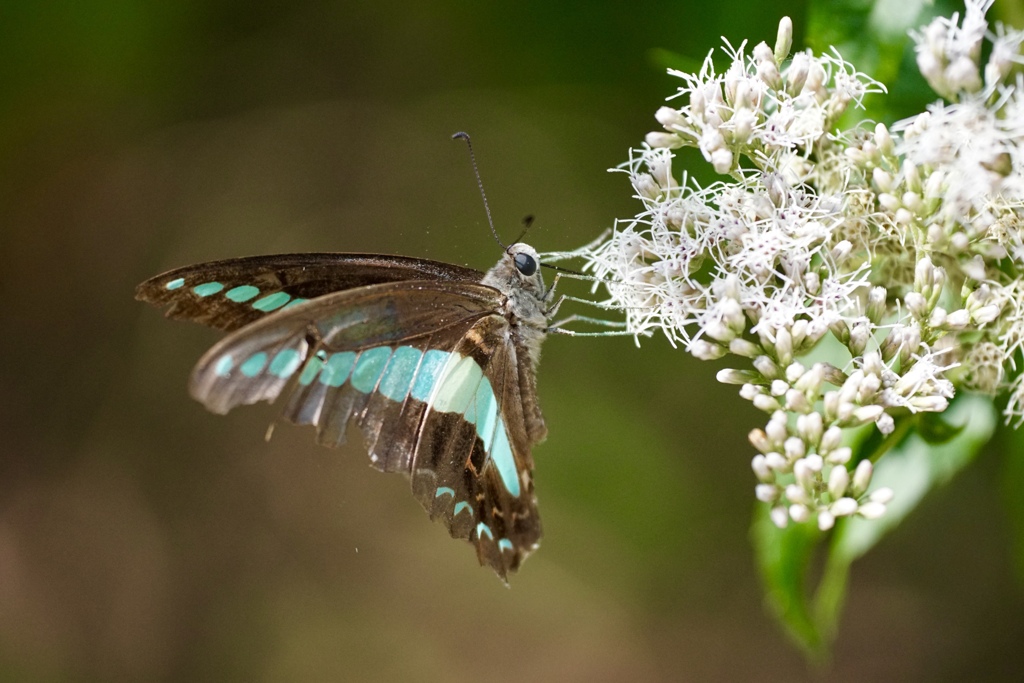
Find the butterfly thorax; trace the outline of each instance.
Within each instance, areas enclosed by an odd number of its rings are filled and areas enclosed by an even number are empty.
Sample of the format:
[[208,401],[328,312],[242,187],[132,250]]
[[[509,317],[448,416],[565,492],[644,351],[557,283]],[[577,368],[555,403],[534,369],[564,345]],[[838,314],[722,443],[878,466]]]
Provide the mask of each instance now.
[[518,334],[519,340],[528,351],[534,367],[539,363],[540,347],[545,337],[548,325],[547,310],[547,295],[539,265],[540,261],[538,253],[528,244],[518,243],[510,246],[498,263],[487,272],[481,283],[498,289],[506,298],[504,311],[513,331]]

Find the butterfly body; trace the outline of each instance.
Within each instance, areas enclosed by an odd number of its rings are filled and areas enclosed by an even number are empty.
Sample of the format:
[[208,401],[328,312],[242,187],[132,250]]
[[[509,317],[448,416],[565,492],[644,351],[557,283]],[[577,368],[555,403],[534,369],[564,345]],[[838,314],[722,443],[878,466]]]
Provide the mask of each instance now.
[[526,244],[514,244],[487,274],[453,265],[406,257],[347,254],[301,254],[233,259],[177,269],[140,284],[136,298],[167,307],[167,316],[202,322],[229,333],[198,362],[189,384],[192,395],[214,413],[225,413],[237,405],[282,399],[282,416],[291,422],[315,426],[318,442],[333,447],[343,442],[349,424],[358,425],[375,469],[407,473],[415,496],[433,518],[441,518],[453,536],[475,544],[479,559],[505,579],[538,544],[541,532],[533,486],[531,448],[547,435],[536,395],[536,368],[548,326],[549,296],[539,271],[537,253]]

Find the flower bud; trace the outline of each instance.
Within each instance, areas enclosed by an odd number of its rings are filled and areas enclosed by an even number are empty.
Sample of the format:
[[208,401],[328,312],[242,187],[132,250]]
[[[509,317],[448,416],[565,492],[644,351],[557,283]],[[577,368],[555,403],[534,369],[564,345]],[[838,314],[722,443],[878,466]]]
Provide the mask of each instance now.
[[873,464],[868,460],[861,460],[858,464],[855,470],[850,491],[852,497],[858,497],[866,491],[870,483],[873,472]]
[[805,522],[809,519],[811,514],[809,509],[806,505],[800,504],[794,504],[789,507],[789,515],[792,520],[799,523]]
[[888,156],[893,155],[894,147],[893,141],[886,126],[882,123],[878,123],[875,127],[874,134],[874,140],[876,145],[881,153]]
[[792,47],[793,28],[792,21],[789,16],[785,16],[780,20],[773,55],[776,62],[781,64],[789,54]]
[[837,465],[844,465],[850,461],[852,457],[852,449],[849,447],[840,447],[828,452],[827,459],[830,464]]
[[758,500],[765,503],[772,503],[779,499],[781,493],[778,487],[773,484],[758,484],[755,488],[755,495]]
[[828,491],[834,500],[838,500],[844,495],[849,484],[849,474],[845,467],[838,466],[831,469],[828,480]]
[[797,417],[796,426],[797,431],[805,443],[812,446],[821,443],[823,427],[821,414],[817,412],[808,412]]
[[858,511],[859,506],[856,500],[849,497],[845,497],[837,500],[831,505],[829,507],[829,511],[837,517],[853,515]]
[[748,358],[753,358],[764,352],[759,346],[747,340],[740,338],[734,338],[729,343],[729,352],[736,355]]
[[760,394],[755,396],[752,402],[756,409],[766,412],[773,412],[779,410],[781,407],[780,403],[774,397],[764,394]]
[[876,502],[885,505],[889,503],[894,498],[894,493],[892,489],[888,487],[883,487],[876,490],[869,495],[869,501]]
[[791,461],[802,459],[806,452],[806,445],[799,437],[788,437],[784,443],[784,451],[787,458]]
[[672,131],[677,128],[682,128],[686,126],[686,121],[680,111],[666,106],[661,106],[655,114],[656,120],[664,126],[667,130]]
[[771,449],[772,447],[767,435],[763,430],[755,428],[748,433],[748,440],[754,448],[763,454],[767,454]]
[[868,296],[868,301],[866,315],[872,323],[878,324],[886,312],[887,291],[883,286],[873,287]]
[[827,510],[819,512],[818,517],[818,526],[821,531],[828,531],[835,525],[835,518],[833,514]]
[[883,504],[875,502],[868,502],[859,506],[857,514],[867,519],[871,520],[879,518],[884,515],[886,508]]
[[778,473],[787,473],[791,471],[791,467],[789,461],[781,454],[776,452],[772,452],[765,455],[765,463],[774,471]]
[[775,480],[775,474],[768,464],[765,455],[759,454],[752,459],[751,467],[757,478],[763,483],[773,483]]

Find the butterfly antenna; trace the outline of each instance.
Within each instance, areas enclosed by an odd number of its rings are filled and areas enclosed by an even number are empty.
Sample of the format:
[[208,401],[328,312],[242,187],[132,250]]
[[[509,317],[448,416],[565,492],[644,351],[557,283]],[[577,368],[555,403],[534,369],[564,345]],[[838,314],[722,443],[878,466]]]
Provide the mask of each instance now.
[[495,228],[486,195],[473,150],[469,135],[461,131],[452,135],[452,139],[462,139],[466,142],[474,172],[483,201],[491,231],[496,240],[506,251],[508,248],[501,240]]
[[524,227],[522,231],[513,243],[513,244],[521,242],[531,227],[534,221],[534,215],[528,215],[523,218],[522,223]]

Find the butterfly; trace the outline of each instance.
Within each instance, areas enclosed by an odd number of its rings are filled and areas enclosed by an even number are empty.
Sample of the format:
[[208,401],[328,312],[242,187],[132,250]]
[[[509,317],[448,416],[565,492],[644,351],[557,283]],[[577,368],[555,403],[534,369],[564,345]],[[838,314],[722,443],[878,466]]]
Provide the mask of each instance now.
[[330,447],[343,443],[350,423],[360,429],[373,467],[386,472],[402,472],[410,477],[412,492],[433,519],[441,519],[453,537],[471,541],[480,560],[505,580],[539,544],[542,530],[534,491],[532,450],[548,433],[536,395],[536,372],[541,346],[556,308],[542,278],[538,252],[519,241],[506,248],[499,262],[486,273],[430,260],[388,255],[313,253],[237,258],[178,268],[141,283],[135,298],[165,308],[167,317],[198,322],[228,333],[195,365],[189,385],[191,395],[213,412],[222,414],[239,405],[281,400],[283,418],[296,424],[315,426],[317,442]]

